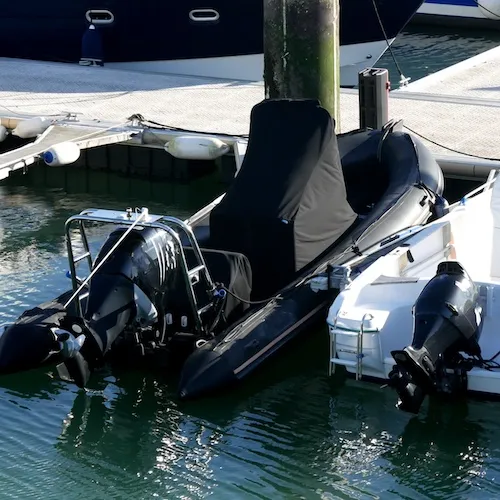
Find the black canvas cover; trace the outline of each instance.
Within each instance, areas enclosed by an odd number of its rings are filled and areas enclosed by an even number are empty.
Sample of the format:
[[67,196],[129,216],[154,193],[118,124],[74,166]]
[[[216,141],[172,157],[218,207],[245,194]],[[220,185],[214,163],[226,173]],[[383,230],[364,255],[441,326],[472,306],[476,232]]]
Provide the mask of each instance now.
[[[241,316],[249,307],[248,302],[251,298],[252,282],[252,273],[250,264],[247,258],[243,255],[239,253],[216,250],[201,248],[204,259],[213,281],[224,285],[235,295],[227,294],[224,304],[223,312],[223,316],[227,324],[232,322],[236,318]],[[183,247],[189,268],[193,268],[198,263],[195,259],[194,253],[191,247]],[[181,286],[176,287],[176,301],[182,296]],[[203,293],[200,288],[202,302],[199,306],[205,305],[212,297],[206,297],[207,300],[203,302]],[[188,310],[187,296],[183,298],[184,302],[184,308]]]
[[210,247],[240,252],[248,257],[252,266],[254,295],[264,295],[278,289],[291,279],[295,273],[337,240],[355,222],[356,214],[348,204],[333,119],[317,100],[299,100],[277,99],[260,102],[252,109],[248,148],[240,171],[220,204],[213,209],[210,218]]

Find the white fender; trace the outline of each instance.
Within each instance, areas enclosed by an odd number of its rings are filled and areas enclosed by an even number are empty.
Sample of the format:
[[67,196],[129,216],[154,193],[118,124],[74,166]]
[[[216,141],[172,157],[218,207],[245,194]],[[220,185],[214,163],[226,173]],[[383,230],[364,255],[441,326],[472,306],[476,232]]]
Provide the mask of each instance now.
[[19,122],[15,129],[12,131],[12,135],[17,136],[21,138],[31,138],[43,133],[51,124],[52,120],[48,118],[42,117],[37,117],[25,120]]
[[500,0],[478,0],[477,3],[480,10],[483,15],[488,18],[493,20],[500,21]]
[[216,138],[211,137],[193,136],[186,136],[177,137],[169,141],[165,145],[165,150],[173,156],[180,159],[199,160],[213,160],[223,155],[228,152],[230,148],[227,144]]
[[42,157],[45,163],[50,166],[61,166],[70,164],[75,162],[80,156],[80,149],[77,144],[70,142],[64,142],[55,145],[50,148],[43,153]]

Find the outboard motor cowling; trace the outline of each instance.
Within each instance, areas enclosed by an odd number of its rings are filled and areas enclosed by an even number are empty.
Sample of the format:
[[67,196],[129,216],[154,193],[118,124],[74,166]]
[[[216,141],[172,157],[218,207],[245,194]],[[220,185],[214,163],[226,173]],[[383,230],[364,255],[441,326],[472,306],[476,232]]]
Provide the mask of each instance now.
[[421,293],[414,306],[414,328],[412,344],[404,349],[390,352],[397,364],[390,374],[391,385],[398,391],[400,399],[398,407],[406,411],[417,413],[426,394],[433,392],[456,393],[466,390],[467,377],[466,372],[472,368],[471,362],[459,353],[478,357],[481,353],[478,343],[482,326],[481,315],[482,309],[479,303],[479,290],[460,263],[453,261],[445,261],[438,265],[436,276],[430,280]]
[[[141,343],[138,333],[144,327],[150,328],[154,333],[164,329],[162,325],[151,325],[159,319],[158,311],[162,311],[168,300],[168,294],[176,293],[175,284],[178,277],[177,254],[172,236],[162,230],[150,228],[132,230],[93,276],[89,283],[89,292],[83,316],[85,327],[86,340],[81,349],[81,353],[91,370],[102,362],[104,356],[116,340],[128,330],[133,334],[137,344]],[[100,250],[93,268],[108,254],[127,228],[119,228],[112,232]],[[89,376],[79,372],[87,371],[83,363],[71,376],[78,385],[84,384]]]
[[[204,332],[194,321],[199,308],[204,310],[204,318],[211,326],[226,311],[221,308],[227,304],[219,290],[216,295],[196,273],[187,274],[186,266],[195,269],[189,259],[192,252],[183,251],[173,235],[163,229],[148,227],[135,228],[122,237],[128,229],[120,227],[109,234],[93,264],[93,269],[86,290],[75,298],[72,290],[51,301],[24,312],[16,322],[0,329],[0,374],[13,373],[56,362],[59,375],[82,388],[87,384],[90,374],[115,352],[118,357],[126,352],[126,359],[135,362],[141,358],[145,362],[160,356],[163,364],[167,361],[168,346],[175,336],[180,336],[191,350]],[[232,260],[219,252],[210,259],[221,276],[231,284],[235,269],[244,269],[244,262],[233,256]],[[240,280],[240,293],[249,300],[250,288],[245,280]],[[196,288],[197,292],[195,308],[190,300],[189,292]]]

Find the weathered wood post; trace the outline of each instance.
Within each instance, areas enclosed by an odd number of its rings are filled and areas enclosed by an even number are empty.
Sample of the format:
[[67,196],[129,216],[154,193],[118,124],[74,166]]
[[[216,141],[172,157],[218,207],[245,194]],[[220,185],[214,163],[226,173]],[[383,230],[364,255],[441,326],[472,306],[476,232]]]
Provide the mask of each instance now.
[[339,0],[264,0],[264,75],[266,98],[317,98],[335,119],[339,130],[340,93]]

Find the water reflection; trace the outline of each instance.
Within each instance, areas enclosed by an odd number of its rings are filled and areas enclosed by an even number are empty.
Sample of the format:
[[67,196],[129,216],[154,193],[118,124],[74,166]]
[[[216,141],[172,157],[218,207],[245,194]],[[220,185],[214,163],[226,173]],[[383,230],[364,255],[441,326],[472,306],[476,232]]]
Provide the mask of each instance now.
[[119,497],[132,498],[144,488],[152,495],[164,498],[203,498],[214,492],[218,498],[463,498],[481,497],[482,493],[498,494],[498,489],[487,480],[490,440],[483,426],[452,410],[441,413],[438,419],[402,416],[393,408],[391,398],[380,393],[344,387],[330,397],[325,379],[298,376],[254,393],[253,397],[236,397],[231,400],[216,399],[196,408],[179,405],[168,389],[149,378],[130,376],[113,385],[107,395],[78,395],[56,445],[59,452],[72,462],[77,461],[81,472],[79,481],[91,476],[89,470],[104,476]]
[[[469,498],[475,486],[482,489],[486,472],[486,466],[489,456],[489,439],[483,428],[474,419],[474,403],[458,405],[439,405],[429,408],[429,412],[423,418],[412,418],[398,438],[396,446],[384,455],[398,471],[399,484],[403,485],[429,497],[452,498]],[[432,481],[427,480],[432,476]]]
[[496,483],[500,460],[499,407],[493,403],[470,401],[466,404],[452,406],[439,403],[415,417],[395,410],[395,393],[372,384],[345,380],[341,373],[331,380],[325,376],[326,365],[318,360],[318,352],[325,347],[324,331],[313,333],[305,343],[297,344],[258,373],[256,378],[241,386],[239,390],[208,399],[186,403],[177,401],[174,381],[136,371],[103,372],[89,392],[81,392],[41,371],[1,379],[0,411],[3,416],[0,437],[4,451],[0,456],[0,476],[6,496],[17,494],[24,498],[33,494],[30,482],[16,482],[29,474],[36,486],[37,498],[79,498],[84,491],[93,491],[92,498],[204,498],[212,494],[217,498],[307,498],[335,499],[402,498],[422,499],[495,498],[500,493]]

